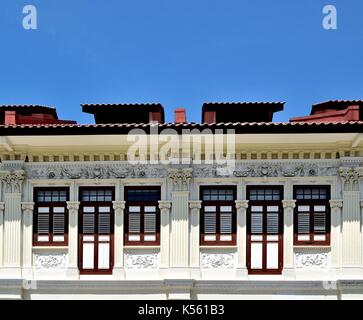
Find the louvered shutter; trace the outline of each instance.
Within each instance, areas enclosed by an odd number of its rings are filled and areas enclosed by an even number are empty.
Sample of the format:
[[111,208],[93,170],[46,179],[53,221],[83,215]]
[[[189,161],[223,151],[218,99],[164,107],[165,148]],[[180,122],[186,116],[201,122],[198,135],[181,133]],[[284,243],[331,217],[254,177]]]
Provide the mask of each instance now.
[[216,206],[205,206],[204,209],[204,240],[207,241],[215,241],[216,239],[216,217],[217,215]]

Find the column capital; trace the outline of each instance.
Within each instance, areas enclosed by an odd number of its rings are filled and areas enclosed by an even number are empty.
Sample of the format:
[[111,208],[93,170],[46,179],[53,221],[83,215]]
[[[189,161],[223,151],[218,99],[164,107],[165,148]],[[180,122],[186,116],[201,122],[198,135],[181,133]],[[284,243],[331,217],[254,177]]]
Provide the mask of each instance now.
[[247,209],[249,204],[249,200],[236,200],[235,203],[237,210]]
[[202,206],[202,204],[201,206],[202,202],[203,201],[197,200],[192,200],[194,201],[189,201],[189,208],[193,210],[195,209],[196,211],[197,209],[200,210]]
[[22,207],[23,214],[32,214],[34,210],[34,204],[35,206],[34,202],[22,202],[21,205],[21,209]]
[[80,202],[78,201],[69,201],[65,202],[67,203],[67,209],[70,211],[78,211],[80,204]]
[[159,207],[159,209],[161,210],[162,214],[163,212],[168,213],[171,208],[171,201],[167,201],[161,200],[162,201],[158,201]]
[[353,167],[340,167],[339,170],[339,174],[342,180],[343,184],[343,191],[359,191],[359,179],[363,177],[362,173],[355,168]]
[[22,185],[25,178],[25,171],[23,170],[15,170],[11,171],[7,170],[3,170],[1,171],[0,172],[0,179],[2,182],[4,186],[4,192],[7,193],[18,193],[20,194],[22,189]]
[[333,210],[333,208],[337,208],[341,209],[343,206],[343,200],[333,199],[335,200],[330,200],[329,202],[330,204],[330,206]]
[[289,208],[294,209],[296,206],[296,200],[282,200],[283,206],[284,209],[288,209]]
[[190,182],[193,176],[193,169],[191,168],[185,168],[181,169],[168,169],[167,173],[169,180],[171,180],[174,186],[174,191],[188,191]]
[[112,201],[113,205],[113,209],[116,211],[120,210],[124,210],[126,205],[126,201]]

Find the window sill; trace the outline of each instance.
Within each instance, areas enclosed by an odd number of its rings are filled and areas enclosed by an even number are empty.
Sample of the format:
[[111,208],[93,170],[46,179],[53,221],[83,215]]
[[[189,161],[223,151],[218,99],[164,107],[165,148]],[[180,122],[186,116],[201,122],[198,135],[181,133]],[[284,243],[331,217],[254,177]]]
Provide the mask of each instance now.
[[326,250],[331,249],[331,245],[294,245],[294,249],[328,249]]
[[37,251],[48,250],[68,250],[68,246],[33,246],[32,249]]
[[151,250],[160,249],[160,246],[149,246],[143,245],[140,245],[136,246],[124,246],[124,250],[145,250],[149,249]]
[[218,245],[213,245],[205,246],[207,245],[202,245],[200,246],[199,247],[199,248],[204,250],[205,249],[211,249],[209,250],[218,249],[237,249],[237,246],[235,245],[224,245],[226,246]]

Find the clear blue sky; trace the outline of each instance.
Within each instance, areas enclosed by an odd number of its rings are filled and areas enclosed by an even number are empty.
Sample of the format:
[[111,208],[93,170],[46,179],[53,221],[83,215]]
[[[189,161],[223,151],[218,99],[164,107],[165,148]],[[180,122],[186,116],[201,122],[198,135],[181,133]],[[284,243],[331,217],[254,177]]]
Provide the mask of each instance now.
[[[200,121],[202,103],[210,101],[286,101],[285,111],[275,117],[275,121],[287,121],[290,117],[308,114],[313,103],[333,99],[363,99],[363,0],[131,0],[0,0],[0,104],[43,104],[57,107],[60,118],[76,120],[80,123],[93,123],[92,116],[82,113],[79,104],[84,103],[121,103],[160,102],[165,106],[167,122],[172,120],[174,107],[186,107],[189,121]],[[22,26],[22,8],[28,4],[36,5],[38,12],[38,30],[24,30]],[[329,4],[336,5],[338,12],[338,29],[327,31],[322,28],[323,6]]]

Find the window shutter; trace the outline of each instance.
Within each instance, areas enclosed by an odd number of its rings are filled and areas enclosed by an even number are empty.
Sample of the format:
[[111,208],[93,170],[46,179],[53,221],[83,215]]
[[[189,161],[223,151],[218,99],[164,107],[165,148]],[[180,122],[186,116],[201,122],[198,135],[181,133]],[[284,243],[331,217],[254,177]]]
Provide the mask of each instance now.
[[95,218],[94,214],[84,214],[83,217],[83,233],[86,234],[94,234],[95,232]]
[[129,207],[129,224],[128,228],[129,233],[140,233],[140,207],[138,207],[132,206],[134,207]]
[[205,207],[204,208],[204,233],[207,234],[216,234],[216,207],[214,206],[207,206]]
[[223,234],[231,234],[232,232],[232,207],[230,206],[222,206],[220,209],[220,233]]
[[298,220],[297,222],[298,234],[309,234],[310,232],[310,206],[298,206],[298,214],[297,218]]
[[38,214],[38,233],[41,234],[48,234],[49,232],[49,214]]
[[314,206],[314,233],[319,234],[325,234],[326,230],[326,207],[324,206]]
[[152,206],[146,206],[144,209],[144,232],[147,233],[156,233],[156,207]]
[[98,219],[98,230],[99,234],[109,234],[111,231],[111,223],[110,214],[99,214]]

